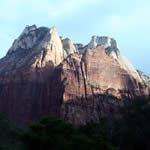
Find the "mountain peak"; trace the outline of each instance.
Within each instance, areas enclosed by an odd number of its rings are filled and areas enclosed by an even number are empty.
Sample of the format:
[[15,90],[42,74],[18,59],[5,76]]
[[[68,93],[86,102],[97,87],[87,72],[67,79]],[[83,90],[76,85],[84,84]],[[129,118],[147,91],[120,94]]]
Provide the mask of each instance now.
[[105,48],[112,47],[118,49],[119,49],[118,46],[117,41],[116,43],[116,39],[115,41],[114,39],[107,36],[92,36],[90,43],[88,44],[88,48],[95,48],[99,45],[105,46],[103,47]]
[[30,26],[26,26],[25,28],[17,40],[15,40],[12,46],[8,51],[8,55],[16,51],[23,51],[21,50],[28,51],[35,51],[40,53],[43,50],[47,50],[46,54],[50,55],[54,55],[56,57],[51,57],[54,59],[50,59],[55,63],[53,64],[58,64],[66,57],[71,54],[79,51],[82,55],[87,49],[94,49],[99,46],[99,45],[104,46],[106,54],[112,57],[120,64],[121,68],[125,69],[125,70],[140,82],[142,81],[137,71],[136,70],[128,60],[123,56],[122,55],[120,51],[117,43],[116,40],[110,37],[106,36],[95,36],[97,35],[92,36],[90,41],[86,46],[74,44],[73,43],[69,38],[63,39],[62,40],[56,30],[56,27],[49,28],[45,27],[39,27],[39,29],[36,25],[32,25]]
[[50,27],[50,32],[56,32],[56,27],[54,25],[51,29]]
[[[122,55],[115,40],[105,36],[93,36],[90,42],[85,46],[81,44],[73,44],[70,38],[62,39],[56,31],[55,27],[50,28],[42,27],[37,28],[36,25],[26,26],[26,27],[18,38],[13,44],[4,58],[0,59],[0,112],[5,112],[19,121],[26,123],[32,120],[38,119],[42,116],[47,115],[56,115],[62,117],[66,121],[72,122],[75,125],[102,118],[103,116],[110,115],[112,116],[119,112],[117,111],[127,98],[133,98],[137,96],[150,95],[150,90],[146,83],[150,80],[142,75],[140,76],[133,66]],[[119,98],[123,101],[118,101]]]
[[130,74],[136,79],[140,82],[142,82],[142,81],[138,73],[131,63],[122,55],[119,49],[119,47],[116,40],[107,36],[93,36],[92,35],[91,40],[86,46],[80,45],[76,45],[78,48],[79,52],[83,54],[88,49],[94,49],[98,47],[100,45],[104,47],[105,49],[105,51],[107,55],[112,57],[119,63],[121,68],[122,68],[128,72]]
[[49,28],[43,27],[37,28],[36,25],[31,25],[33,26],[26,26],[25,28],[19,37],[15,40],[10,48],[7,53],[8,54],[10,54],[18,50],[23,50],[21,49],[28,50],[35,48],[38,43],[43,39],[45,35],[49,30]]
[[28,34],[28,33],[37,29],[37,26],[35,25],[30,25],[32,26],[27,25],[24,30],[22,34]]

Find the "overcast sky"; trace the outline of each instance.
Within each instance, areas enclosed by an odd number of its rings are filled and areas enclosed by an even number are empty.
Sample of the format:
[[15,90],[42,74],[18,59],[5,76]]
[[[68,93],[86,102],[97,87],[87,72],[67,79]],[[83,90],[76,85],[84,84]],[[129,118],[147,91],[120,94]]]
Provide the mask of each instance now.
[[55,26],[60,36],[71,38],[73,42],[76,42],[86,44],[90,41],[92,35],[107,36],[113,37],[117,40],[120,50],[125,57],[137,68],[149,75],[150,75],[150,0],[124,0],[126,1],[118,0],[1,0],[0,11],[0,58],[4,56],[14,40],[18,37],[26,25],[30,25],[35,24],[39,27],[40,26],[45,26],[50,27]]

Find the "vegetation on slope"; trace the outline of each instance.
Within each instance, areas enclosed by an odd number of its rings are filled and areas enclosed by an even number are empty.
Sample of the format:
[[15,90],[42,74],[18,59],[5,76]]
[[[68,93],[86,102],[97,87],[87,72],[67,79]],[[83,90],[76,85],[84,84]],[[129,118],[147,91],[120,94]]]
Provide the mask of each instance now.
[[22,131],[17,125],[15,122],[15,121],[9,119],[6,115],[2,114],[0,114],[0,150],[24,150],[24,146],[23,143],[20,138],[20,134]]
[[88,124],[84,126],[77,128],[73,128],[72,124],[66,123],[60,119],[58,119],[54,117],[45,117],[47,118],[43,118],[40,122],[34,123],[30,126],[28,130],[22,135],[23,141],[27,147],[27,149],[45,150],[49,149],[56,150],[77,150],[75,149],[82,150],[99,150],[97,149],[106,150],[117,150],[112,145],[110,141],[108,133],[107,133],[103,124],[99,125],[100,124]]
[[46,117],[42,118],[39,122],[33,122],[28,128],[24,129],[20,129],[16,126],[14,122],[7,119],[1,115],[0,118],[0,150],[34,150],[32,149],[41,150],[74,150],[79,149],[97,150],[142,150],[142,149],[146,150],[150,150],[150,144],[149,140],[150,136],[150,99],[139,98],[139,99],[132,101],[132,104],[122,107],[120,111],[122,117],[117,119],[113,119],[107,118],[103,119],[100,123],[87,123],[87,125],[80,126],[75,128],[69,123],[67,123],[60,119],[53,117]]

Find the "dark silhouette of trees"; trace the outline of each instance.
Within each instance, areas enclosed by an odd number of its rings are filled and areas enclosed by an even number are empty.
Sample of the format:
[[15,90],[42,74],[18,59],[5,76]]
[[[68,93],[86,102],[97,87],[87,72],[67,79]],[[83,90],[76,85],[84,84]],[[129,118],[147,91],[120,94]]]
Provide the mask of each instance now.
[[82,150],[86,149],[91,150],[99,150],[97,149],[106,150],[117,150],[112,145],[109,140],[108,135],[103,128],[103,125],[96,124],[90,123],[85,126],[82,126],[78,128],[74,128],[71,124],[67,123],[66,124],[63,120],[53,117],[45,117],[47,118],[43,118],[40,122],[33,123],[28,130],[23,133],[22,137],[23,141],[27,147],[27,149],[45,150],[49,149],[54,150],[77,150],[75,149]]
[[150,144],[149,140],[150,136],[150,98],[139,98],[135,100],[132,100],[120,109],[120,117],[118,118],[106,117],[108,118],[101,118],[99,123],[90,122],[84,125],[78,127],[74,127],[72,124],[64,122],[63,120],[55,117],[45,117],[41,119],[41,120],[37,122],[33,122],[28,128],[22,129],[18,128],[14,122],[6,117],[0,114],[0,150],[34,150],[32,149],[41,150],[85,150],[131,150],[150,150]]
[[120,111],[120,112],[122,116],[120,119],[116,120],[113,121],[113,130],[112,140],[116,146],[120,147],[121,150],[140,150],[144,149],[145,150],[149,150],[150,148],[150,144],[149,140],[150,136],[150,98],[137,98],[137,99],[132,101],[132,103],[122,107]]

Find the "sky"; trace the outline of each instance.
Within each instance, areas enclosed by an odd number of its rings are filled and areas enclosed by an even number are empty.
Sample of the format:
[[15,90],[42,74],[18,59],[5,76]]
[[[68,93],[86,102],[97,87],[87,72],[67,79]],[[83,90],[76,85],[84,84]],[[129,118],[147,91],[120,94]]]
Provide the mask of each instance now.
[[26,25],[31,25],[35,24],[39,27],[42,26],[51,27],[55,26],[57,31],[59,35],[65,38],[68,37],[75,43],[80,43],[87,44],[90,40],[92,35],[104,36],[108,36],[116,39],[119,46],[121,52],[134,66],[136,68],[142,71],[146,74],[150,76],[150,14],[150,0],[124,0],[126,1],[118,0],[41,0],[1,0],[0,11],[0,58],[4,57],[11,46],[13,42],[22,32]]

